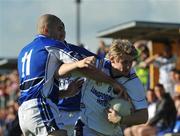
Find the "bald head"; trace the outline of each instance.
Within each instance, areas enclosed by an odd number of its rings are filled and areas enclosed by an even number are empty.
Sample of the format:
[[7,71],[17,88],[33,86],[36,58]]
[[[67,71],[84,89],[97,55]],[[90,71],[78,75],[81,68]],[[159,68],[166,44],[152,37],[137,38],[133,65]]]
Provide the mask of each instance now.
[[37,26],[38,34],[42,34],[47,36],[51,38],[53,38],[57,40],[64,40],[65,36],[65,29],[64,24],[57,16],[49,14],[44,14],[46,15],[43,15],[39,18]]

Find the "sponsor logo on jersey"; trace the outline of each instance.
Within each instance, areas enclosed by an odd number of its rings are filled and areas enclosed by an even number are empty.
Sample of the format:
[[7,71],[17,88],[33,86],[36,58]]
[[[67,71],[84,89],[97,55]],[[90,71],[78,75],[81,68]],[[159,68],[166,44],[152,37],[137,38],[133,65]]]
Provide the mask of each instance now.
[[108,101],[112,100],[113,98],[113,97],[107,94],[100,92],[93,87],[91,90],[91,92],[97,97],[97,101],[96,99],[97,103],[99,103],[101,106],[106,107],[108,105]]

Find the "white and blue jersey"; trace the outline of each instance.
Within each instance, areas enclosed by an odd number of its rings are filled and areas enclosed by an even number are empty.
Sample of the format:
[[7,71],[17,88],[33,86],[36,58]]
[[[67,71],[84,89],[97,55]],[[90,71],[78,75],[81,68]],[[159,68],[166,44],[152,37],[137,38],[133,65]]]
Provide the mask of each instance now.
[[[61,99],[58,104],[58,108],[61,110],[66,111],[80,111],[81,96],[81,92],[78,93],[78,94],[72,97]],[[84,48],[77,46],[76,46],[72,44],[68,44],[68,47],[74,52],[71,52],[71,56],[72,56],[78,60],[80,60],[86,57],[90,56],[94,56],[98,58],[97,55],[96,55],[93,53]],[[75,79],[70,75],[69,77],[59,79],[60,85],[60,90],[67,89],[68,86],[70,82],[71,82]]]
[[51,99],[54,103],[58,102],[58,82],[59,81],[54,78],[54,74],[58,67],[65,61],[70,58],[73,59],[69,53],[70,52],[71,52],[67,45],[65,43],[48,38],[42,35],[38,35],[30,44],[23,48],[18,57],[18,69],[20,80],[20,93],[19,102],[20,104],[26,101],[36,98],[47,98]]
[[57,105],[59,98],[59,82],[54,76],[56,71],[62,63],[69,63],[78,60],[72,56],[73,52],[65,42],[58,41],[53,39],[51,39],[42,35],[38,35],[32,42],[22,49],[18,57],[18,68],[20,83],[20,92],[19,101],[20,107],[18,111],[19,120],[20,122],[20,126],[24,134],[32,133],[35,135],[47,135],[53,131],[62,128],[61,123],[59,118],[60,114]]
[[[108,122],[107,117],[105,110],[105,109],[108,105],[108,102],[113,99],[119,97],[113,91],[113,87],[108,84],[103,83],[100,85],[96,84],[96,82],[92,80],[87,80],[82,89],[82,101],[85,105],[84,109],[81,113],[81,117],[86,126],[102,134],[107,135],[122,135],[120,127],[111,123]],[[125,87],[127,92],[129,95],[136,110],[147,108],[147,104],[144,89],[140,81],[137,77],[133,69],[131,70],[129,75],[127,76],[113,77],[111,69],[112,69],[111,64],[109,60],[102,60],[96,62],[99,63],[95,66],[98,66],[102,71],[115,79]]]

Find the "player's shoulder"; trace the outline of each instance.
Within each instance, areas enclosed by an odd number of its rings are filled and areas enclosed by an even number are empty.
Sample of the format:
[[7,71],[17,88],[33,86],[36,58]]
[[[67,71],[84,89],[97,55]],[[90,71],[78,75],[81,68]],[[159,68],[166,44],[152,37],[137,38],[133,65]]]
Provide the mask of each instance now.
[[96,61],[96,67],[103,70],[104,71],[105,70],[109,70],[107,71],[111,70],[111,64],[110,60],[109,60],[106,58],[98,58]]
[[83,47],[78,46],[70,43],[67,43],[69,47],[71,50],[76,52],[80,54],[84,57],[91,56],[96,56],[97,58],[97,55],[87,49]]
[[43,35],[37,35],[32,43],[33,44],[35,44],[39,46],[36,48],[40,47],[38,48],[43,48],[50,49],[48,48],[58,49],[62,49],[66,48],[66,46],[65,42],[61,41],[51,38],[47,37]]
[[36,36],[33,41],[32,41],[28,44],[21,50],[22,52],[30,49],[30,48],[34,50],[42,49],[45,48],[45,49],[47,48],[51,48],[62,49],[66,48],[66,46],[64,42],[50,38],[43,35],[36,35]]
[[136,74],[134,69],[133,68],[129,71],[131,72],[126,76],[123,76],[118,79],[122,82],[124,82],[122,83],[129,86],[133,86],[136,87],[140,85],[141,87],[141,83],[137,75]]
[[24,47],[23,47],[19,53],[18,58],[25,54],[27,52],[28,52],[33,49],[32,44],[32,42],[28,44]]
[[129,75],[127,77],[131,79],[134,79],[139,77],[137,76],[135,71],[134,68],[131,68]]
[[128,93],[130,96],[134,101],[140,101],[138,102],[143,101],[145,100],[145,93],[144,88],[140,80],[136,74],[134,69],[131,69],[129,76],[125,78],[123,78],[123,84],[126,88],[128,92]]
[[52,39],[48,39],[50,40],[44,41],[44,45],[46,49],[55,49],[59,50],[63,49],[63,50],[68,48],[68,46],[66,46],[66,44],[64,42]]

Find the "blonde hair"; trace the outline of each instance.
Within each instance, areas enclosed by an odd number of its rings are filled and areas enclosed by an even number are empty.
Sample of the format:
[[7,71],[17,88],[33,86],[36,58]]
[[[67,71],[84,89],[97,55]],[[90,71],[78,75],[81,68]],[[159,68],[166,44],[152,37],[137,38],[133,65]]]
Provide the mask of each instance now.
[[109,54],[107,55],[111,56],[118,57],[118,58],[123,56],[125,55],[129,55],[133,57],[134,59],[137,55],[137,51],[130,41],[129,40],[125,40],[117,39],[118,40],[113,40],[113,41],[109,49]]

